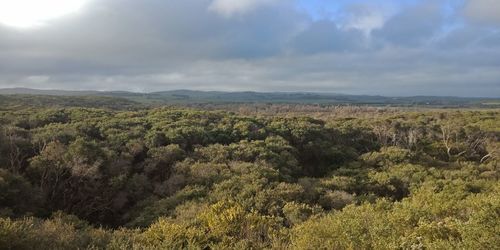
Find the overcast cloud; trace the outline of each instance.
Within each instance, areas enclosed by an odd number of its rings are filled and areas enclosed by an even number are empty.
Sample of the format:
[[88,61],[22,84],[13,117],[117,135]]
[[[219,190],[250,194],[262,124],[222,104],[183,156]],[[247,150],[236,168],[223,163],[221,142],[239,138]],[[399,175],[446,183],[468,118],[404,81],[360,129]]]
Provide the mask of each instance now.
[[19,29],[0,24],[0,88],[19,87],[54,89],[78,89],[156,91],[172,89],[282,91],[323,91],[356,94],[407,95],[443,95],[500,97],[500,0],[353,0],[349,1],[260,0],[94,0],[89,2],[78,13],[49,21],[42,26],[29,29]]

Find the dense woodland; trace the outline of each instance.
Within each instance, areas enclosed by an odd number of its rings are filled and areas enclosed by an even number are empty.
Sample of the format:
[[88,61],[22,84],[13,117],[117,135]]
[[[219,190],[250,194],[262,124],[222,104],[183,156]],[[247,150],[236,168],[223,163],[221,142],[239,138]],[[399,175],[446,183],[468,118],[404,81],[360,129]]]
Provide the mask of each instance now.
[[[31,106],[19,100],[4,99],[0,113],[0,249],[321,249],[500,249],[500,111],[496,109],[469,110],[373,108],[367,107],[331,107],[288,105],[251,105],[149,108],[102,98],[99,109],[85,105],[84,99],[55,97],[33,100]],[[47,105],[62,100],[65,105]]]

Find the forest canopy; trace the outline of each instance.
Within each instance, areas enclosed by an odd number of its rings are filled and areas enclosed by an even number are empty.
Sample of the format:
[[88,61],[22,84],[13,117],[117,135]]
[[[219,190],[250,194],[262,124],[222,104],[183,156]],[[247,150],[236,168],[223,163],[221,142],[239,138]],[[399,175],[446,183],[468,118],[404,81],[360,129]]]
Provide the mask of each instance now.
[[72,103],[66,106],[45,105],[51,100],[45,99],[30,107],[11,104],[0,109],[0,249],[7,249],[192,249],[265,249],[497,249],[500,244],[500,172],[500,110],[395,109],[360,107],[329,107],[272,106],[265,109],[242,106],[217,111],[199,108],[166,107],[148,108],[126,101],[100,108]]

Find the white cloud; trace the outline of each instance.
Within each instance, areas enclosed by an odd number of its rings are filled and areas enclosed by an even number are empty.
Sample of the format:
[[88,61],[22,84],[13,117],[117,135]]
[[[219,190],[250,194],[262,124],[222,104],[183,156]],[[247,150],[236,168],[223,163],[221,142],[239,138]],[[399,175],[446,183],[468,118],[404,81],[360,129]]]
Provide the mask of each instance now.
[[496,0],[468,0],[465,8],[465,12],[467,16],[477,21],[484,22],[500,22],[500,1]]
[[368,35],[371,31],[375,29],[382,28],[384,24],[385,20],[385,17],[380,13],[375,13],[375,12],[366,15],[351,19],[348,23],[347,22],[346,28],[351,28],[361,30],[366,34]]
[[390,11],[386,7],[379,5],[375,5],[372,3],[361,4],[357,3],[347,7],[346,10],[347,13],[344,20],[340,20],[340,24],[342,28],[349,29],[354,29],[362,31],[367,37],[372,30],[378,29],[383,27],[385,22],[391,15]]
[[209,5],[209,10],[214,11],[226,17],[230,17],[236,14],[243,14],[256,9],[260,7],[265,6],[272,5],[282,1],[280,0],[214,0],[210,6]]
[[0,23],[10,26],[20,28],[28,28],[44,24],[46,21],[70,14],[82,8],[87,2],[87,0],[18,0],[14,1],[10,0],[0,0]]

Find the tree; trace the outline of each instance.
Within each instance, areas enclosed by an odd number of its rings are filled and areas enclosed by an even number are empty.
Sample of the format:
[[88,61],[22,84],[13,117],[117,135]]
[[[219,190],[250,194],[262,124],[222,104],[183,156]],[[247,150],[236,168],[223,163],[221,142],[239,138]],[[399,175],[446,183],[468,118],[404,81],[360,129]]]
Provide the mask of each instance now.
[[185,156],[185,151],[181,149],[179,145],[172,144],[163,147],[153,148],[148,151],[148,158],[145,165],[145,169],[146,174],[150,175],[152,179],[157,179],[155,180],[161,181],[165,180],[171,173],[172,167],[175,162],[182,160]]
[[494,138],[486,141],[486,145],[485,148],[487,152],[487,154],[482,157],[480,161],[481,163],[485,162],[489,160],[497,160],[500,156],[500,142],[498,141],[499,140]]
[[40,197],[37,189],[33,188],[29,182],[26,179],[19,175],[14,174],[4,169],[0,169],[0,216],[20,217],[30,212],[37,212],[38,207],[40,204]]
[[1,137],[5,140],[3,148],[4,148],[5,157],[7,161],[7,166],[9,167],[10,171],[16,174],[20,174],[24,169],[26,160],[32,155],[30,153],[31,145],[28,139],[26,139],[27,135],[26,131],[16,127],[10,126],[8,127],[3,127],[3,129],[0,133],[2,133]]
[[29,172],[31,177],[39,187],[45,197],[45,200],[50,204],[54,204],[59,201],[60,194],[62,193],[66,182],[71,175],[71,170],[64,160],[64,156],[67,150],[66,146],[56,141],[48,144],[40,154],[32,158],[30,163]]

